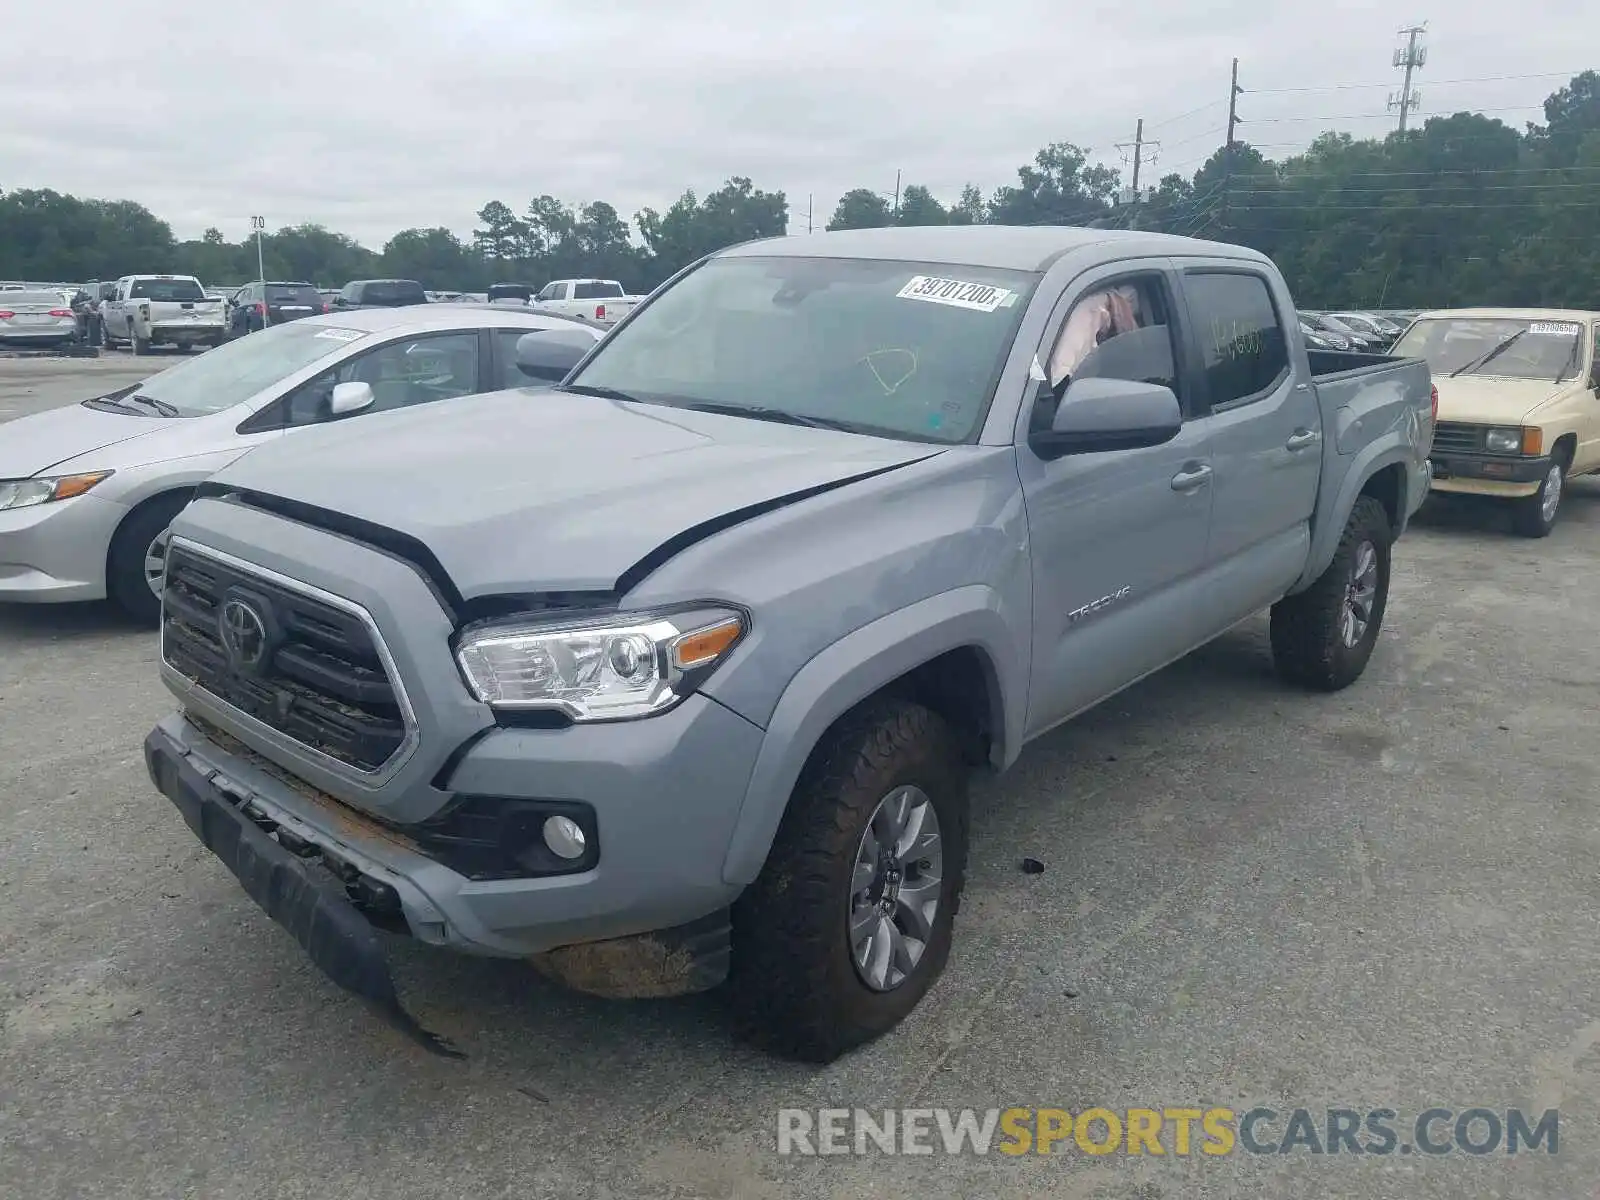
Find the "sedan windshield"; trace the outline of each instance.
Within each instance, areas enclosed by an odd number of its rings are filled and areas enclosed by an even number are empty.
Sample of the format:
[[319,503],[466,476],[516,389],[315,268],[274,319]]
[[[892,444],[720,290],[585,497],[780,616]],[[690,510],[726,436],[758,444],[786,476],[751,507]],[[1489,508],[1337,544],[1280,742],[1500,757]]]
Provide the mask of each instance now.
[[1417,321],[1395,345],[1392,354],[1426,359],[1434,376],[1460,374],[1555,382],[1574,379],[1582,367],[1582,326],[1576,322],[1502,318],[1433,318]]
[[275,326],[224,345],[149,378],[138,389],[138,393],[171,408],[176,416],[193,417],[217,413],[246,401],[265,388],[367,336],[363,332],[300,321]]
[[715,258],[642,308],[569,384],[647,402],[710,409],[772,420],[785,417],[900,439],[955,443],[973,436],[981,423],[1038,275],[976,266],[926,265],[894,261],[785,257]]

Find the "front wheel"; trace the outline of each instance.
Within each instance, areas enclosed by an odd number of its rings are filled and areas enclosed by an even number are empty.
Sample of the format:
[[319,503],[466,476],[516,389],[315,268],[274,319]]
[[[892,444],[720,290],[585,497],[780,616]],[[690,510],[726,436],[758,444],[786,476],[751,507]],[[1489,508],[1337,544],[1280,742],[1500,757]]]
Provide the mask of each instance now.
[[134,325],[130,322],[128,328],[128,340],[135,356],[145,356],[149,354],[151,349],[151,343],[149,339],[139,337],[135,331]]
[[1392,532],[1387,513],[1376,499],[1363,495],[1357,500],[1329,567],[1307,590],[1279,601],[1271,609],[1270,634],[1274,664],[1280,676],[1289,682],[1323,691],[1342,690],[1361,676],[1375,647],[1386,608],[1390,580]]
[[107,558],[107,592],[114,604],[126,615],[140,625],[152,627],[159,623],[164,584],[169,525],[188,502],[188,495],[176,495],[152,501],[130,514],[115,533]]
[[1537,492],[1532,495],[1512,502],[1512,524],[1514,532],[1523,537],[1540,538],[1549,536],[1556,522],[1564,492],[1566,464],[1560,453],[1553,457]]
[[733,908],[734,947],[729,989],[740,1031],[777,1055],[814,1063],[826,1063],[890,1030],[912,1011],[944,969],[966,866],[968,839],[966,775],[957,740],[942,718],[916,703],[886,699],[866,704],[836,725],[813,755],[796,788],[762,872]]

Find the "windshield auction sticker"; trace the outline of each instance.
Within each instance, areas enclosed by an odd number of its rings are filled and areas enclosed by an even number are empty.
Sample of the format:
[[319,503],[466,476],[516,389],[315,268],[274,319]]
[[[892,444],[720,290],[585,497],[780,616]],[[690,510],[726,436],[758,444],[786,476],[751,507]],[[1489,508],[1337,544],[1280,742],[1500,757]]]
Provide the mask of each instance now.
[[362,331],[331,327],[322,330],[315,335],[316,337],[346,342],[350,342],[365,336]]
[[898,298],[916,300],[992,313],[1000,307],[1006,307],[1015,302],[1015,294],[1006,289],[990,285],[943,278],[918,275],[911,278],[897,294]]
[[1577,323],[1563,322],[1537,322],[1530,325],[1530,333],[1534,335],[1567,336],[1574,336],[1580,332],[1580,327]]

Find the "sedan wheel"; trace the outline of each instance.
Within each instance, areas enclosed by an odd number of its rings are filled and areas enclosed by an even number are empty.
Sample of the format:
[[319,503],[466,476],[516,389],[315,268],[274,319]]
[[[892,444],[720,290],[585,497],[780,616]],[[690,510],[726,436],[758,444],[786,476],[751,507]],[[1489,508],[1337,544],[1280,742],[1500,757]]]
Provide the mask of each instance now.
[[168,530],[164,530],[150,542],[145,552],[144,561],[144,572],[147,585],[158,601],[163,596],[167,549],[170,536]]

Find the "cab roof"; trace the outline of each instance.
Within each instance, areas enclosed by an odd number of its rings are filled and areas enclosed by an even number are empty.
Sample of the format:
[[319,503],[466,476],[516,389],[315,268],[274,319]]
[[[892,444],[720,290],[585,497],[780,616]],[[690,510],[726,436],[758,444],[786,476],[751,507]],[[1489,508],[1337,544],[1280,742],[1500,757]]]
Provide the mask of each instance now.
[[1600,318],[1600,311],[1554,308],[1510,308],[1479,307],[1471,308],[1429,310],[1418,313],[1416,320],[1446,318],[1497,319],[1523,321],[1555,321],[1583,323]]
[[1263,264],[1269,263],[1265,256],[1247,247],[1152,232],[1060,226],[970,226],[897,227],[839,231],[765,239],[736,245],[721,252],[717,257],[820,257],[869,259],[952,264],[1041,273],[1067,253],[1102,250],[1105,258],[1201,254]]

